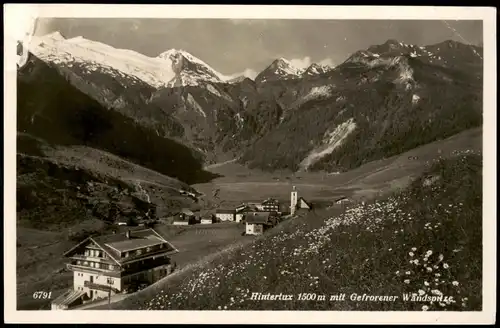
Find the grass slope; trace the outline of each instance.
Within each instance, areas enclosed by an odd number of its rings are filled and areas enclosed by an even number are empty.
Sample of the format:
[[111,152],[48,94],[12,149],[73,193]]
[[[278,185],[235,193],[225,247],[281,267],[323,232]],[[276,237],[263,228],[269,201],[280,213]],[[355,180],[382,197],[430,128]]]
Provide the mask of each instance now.
[[[416,180],[405,190],[370,203],[354,205],[344,210],[339,209],[325,210],[289,220],[253,242],[220,255],[205,265],[168,279],[149,292],[113,305],[118,309],[247,310],[432,310],[481,311],[482,224],[482,159],[480,155],[464,151],[448,159],[440,159],[433,162],[422,176]],[[250,299],[252,293],[291,294],[294,299],[286,301],[258,301]],[[354,301],[349,298],[354,294],[399,296],[396,301]],[[428,301],[402,301],[403,294],[426,296],[446,296],[442,300]],[[298,300],[298,293],[314,293],[327,296],[325,301]],[[331,295],[347,294],[345,300],[330,300]]]

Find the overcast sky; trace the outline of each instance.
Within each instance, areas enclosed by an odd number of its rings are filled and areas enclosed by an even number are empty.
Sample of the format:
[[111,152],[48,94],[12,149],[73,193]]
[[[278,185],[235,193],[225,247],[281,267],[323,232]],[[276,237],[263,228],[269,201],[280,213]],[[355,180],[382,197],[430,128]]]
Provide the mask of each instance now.
[[69,38],[80,36],[105,43],[115,47],[135,50],[149,56],[156,56],[160,53],[169,49],[182,49],[201,59],[218,71],[227,75],[238,74],[245,71],[251,76],[267,67],[275,58],[284,57],[299,67],[304,67],[316,62],[337,66],[353,52],[393,39],[410,44],[427,45],[450,39],[471,44],[482,44],[482,21],[434,21],[412,20],[401,21],[389,20],[236,20],[226,19],[174,19],[86,18],[40,19],[37,25],[36,34],[41,35],[59,30],[64,37]]

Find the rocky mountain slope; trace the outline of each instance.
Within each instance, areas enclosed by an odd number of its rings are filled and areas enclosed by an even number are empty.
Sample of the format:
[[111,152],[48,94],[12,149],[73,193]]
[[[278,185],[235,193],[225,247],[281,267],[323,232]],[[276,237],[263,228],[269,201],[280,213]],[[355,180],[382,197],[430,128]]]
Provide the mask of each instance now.
[[[280,124],[250,147],[243,155],[242,161],[253,167],[268,169],[315,170],[341,171],[353,168],[369,161],[388,157],[482,124],[482,66],[481,49],[449,42],[422,48],[389,41],[383,45],[370,47],[368,50],[357,52],[333,70],[313,79],[297,81],[280,81],[281,87],[275,82],[270,82],[276,90],[284,90],[274,96],[285,110]],[[271,87],[266,84],[261,89]]]
[[293,170],[342,170],[355,167],[367,161],[389,156],[481,124],[482,90],[482,48],[449,41],[425,47],[407,44],[393,40],[356,52],[343,63],[335,68],[314,64],[306,69],[299,69],[283,58],[276,59],[253,80],[245,78],[229,79],[201,60],[184,51],[169,50],[153,58],[128,50],[117,49],[82,38],[65,39],[58,34],[39,39],[32,46],[34,53],[43,60],[52,64],[75,86],[105,106],[131,119],[159,136],[174,139],[200,154],[206,164],[237,158],[250,166],[270,170],[287,168]]

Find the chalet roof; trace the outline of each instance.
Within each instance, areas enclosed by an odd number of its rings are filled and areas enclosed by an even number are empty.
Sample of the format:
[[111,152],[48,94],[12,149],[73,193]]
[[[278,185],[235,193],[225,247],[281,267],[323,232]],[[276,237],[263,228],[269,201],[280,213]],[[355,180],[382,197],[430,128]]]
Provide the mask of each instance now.
[[217,209],[216,212],[218,214],[235,214],[236,212],[236,210],[232,209]]
[[140,238],[135,239],[130,239],[106,244],[106,245],[115,249],[121,252],[131,251],[134,250],[146,247],[155,246],[160,244],[164,242],[160,238],[152,236],[148,236],[148,237],[144,239]]
[[267,224],[271,215],[271,212],[253,212],[253,213],[246,216],[245,219],[246,222],[252,224]]
[[279,205],[279,201],[273,198],[269,198],[265,200],[262,203],[262,205],[269,205],[267,204],[275,205]]
[[194,216],[194,214],[191,210],[187,209],[183,208],[185,209],[183,209],[178,213],[180,214],[184,214],[190,216]]
[[68,256],[79,247],[90,242],[93,242],[110,256],[116,263],[121,264],[134,260],[138,257],[142,257],[144,255],[131,256],[124,258],[120,258],[120,253],[162,244],[167,245],[162,251],[162,253],[176,253],[178,250],[153,229],[145,229],[141,230],[134,230],[130,231],[130,238],[127,238],[126,233],[121,233],[91,237],[88,238],[65,253],[64,256]]
[[337,201],[344,200],[348,200],[348,197],[344,196],[341,197],[334,200]]

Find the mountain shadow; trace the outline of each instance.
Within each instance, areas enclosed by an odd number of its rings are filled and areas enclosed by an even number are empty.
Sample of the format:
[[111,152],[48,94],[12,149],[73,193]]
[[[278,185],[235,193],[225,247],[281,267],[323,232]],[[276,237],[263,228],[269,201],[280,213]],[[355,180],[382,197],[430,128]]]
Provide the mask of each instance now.
[[83,93],[73,86],[52,67],[30,54],[28,61],[18,72],[17,93],[17,130],[45,140],[50,144],[65,145],[83,145],[107,151],[135,163],[190,184],[207,182],[218,176],[203,170],[201,156],[179,142],[159,136],[153,131],[136,123],[133,119],[127,117],[115,111],[106,109],[96,101]]

